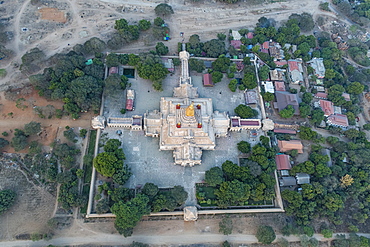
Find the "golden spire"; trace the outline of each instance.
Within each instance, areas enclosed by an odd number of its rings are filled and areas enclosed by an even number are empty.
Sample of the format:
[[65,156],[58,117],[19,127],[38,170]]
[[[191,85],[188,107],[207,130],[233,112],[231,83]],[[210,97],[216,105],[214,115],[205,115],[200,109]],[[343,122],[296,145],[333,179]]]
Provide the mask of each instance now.
[[185,112],[186,116],[188,116],[193,117],[194,115],[194,110],[195,112],[194,107],[194,102],[193,102],[186,108]]

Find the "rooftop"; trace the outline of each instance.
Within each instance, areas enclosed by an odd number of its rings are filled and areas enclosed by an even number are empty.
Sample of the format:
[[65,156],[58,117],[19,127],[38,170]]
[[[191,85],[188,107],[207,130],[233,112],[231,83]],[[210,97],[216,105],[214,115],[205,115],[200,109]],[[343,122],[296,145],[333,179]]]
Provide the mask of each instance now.
[[330,101],[324,100],[320,100],[319,102],[320,106],[324,113],[324,116],[330,116],[330,115],[334,114],[334,106],[332,102]]
[[256,91],[252,90],[248,91],[246,91],[245,94],[245,98],[246,104],[257,104],[257,95]]
[[347,128],[349,124],[348,123],[348,119],[346,115],[340,114],[332,114],[334,115],[329,116],[327,120],[327,122],[329,125],[338,126],[342,127]]
[[275,160],[277,168],[277,170],[289,170],[291,169],[290,158],[289,160],[289,155],[284,154],[280,154],[275,156]]
[[278,146],[280,150],[280,152],[286,152],[292,150],[298,150],[298,153],[303,153],[303,146],[301,142],[302,141],[296,140],[284,141],[278,140]]
[[275,93],[277,104],[276,104],[279,111],[283,110],[284,109],[289,105],[292,105],[295,110],[295,115],[299,115],[299,106],[300,100],[297,95],[298,94],[292,94],[287,92],[277,91]]
[[286,91],[284,82],[282,81],[276,81],[274,82],[275,84],[275,90],[278,91]]

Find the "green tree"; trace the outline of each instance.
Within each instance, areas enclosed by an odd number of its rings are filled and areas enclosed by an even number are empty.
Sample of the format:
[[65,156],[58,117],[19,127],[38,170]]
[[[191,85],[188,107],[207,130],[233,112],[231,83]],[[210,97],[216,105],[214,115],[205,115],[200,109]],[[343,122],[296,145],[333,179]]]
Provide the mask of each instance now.
[[190,59],[189,60],[189,66],[190,70],[196,71],[196,72],[200,73],[204,71],[205,69],[204,61],[202,60],[200,60],[192,58]]
[[94,54],[99,53],[105,50],[106,48],[106,43],[102,40],[96,37],[93,37],[85,42],[83,46],[83,50],[85,54]]
[[365,87],[364,85],[358,82],[353,82],[349,84],[347,88],[347,92],[351,94],[360,94],[364,91]]
[[324,229],[320,231],[322,232],[321,233],[324,237],[325,238],[332,238],[333,232],[332,230],[328,229]]
[[228,86],[231,91],[234,92],[236,91],[238,82],[236,79],[232,79],[232,81],[231,79]]
[[86,136],[87,132],[87,130],[85,129],[81,129],[79,133],[79,136],[84,138]]
[[156,196],[159,191],[158,185],[157,187],[155,184],[151,183],[146,183],[143,188],[142,191],[142,193],[146,195],[150,198],[152,198]]
[[218,33],[217,36],[218,39],[222,41],[225,41],[226,37],[226,35],[222,33]]
[[279,112],[279,115],[283,118],[290,118],[294,115],[295,111],[295,110],[292,105],[288,105],[287,107]]
[[15,135],[12,139],[11,141],[11,145],[14,149],[17,152],[26,148],[28,144],[27,143],[27,138],[23,131],[19,130],[20,129],[15,129]]
[[244,202],[248,200],[250,196],[250,187],[249,185],[239,181],[240,180],[235,180],[231,181],[228,181],[221,183],[220,188],[216,190],[214,194],[216,195],[218,200],[217,202],[218,206],[223,207],[235,205],[244,205]]
[[221,72],[217,71],[213,71],[211,74],[213,83],[217,83],[221,81],[223,77],[223,74]]
[[41,130],[41,123],[37,123],[37,122],[32,121],[30,122],[24,126],[24,131],[25,135],[30,136],[30,135],[34,135],[40,132]]
[[268,66],[266,65],[265,65],[261,67],[258,72],[259,78],[262,81],[264,81],[268,79],[270,70]]
[[109,200],[107,199],[102,199],[104,200],[100,200],[96,205],[96,213],[99,214],[103,214],[108,212],[110,208],[109,205]]
[[207,57],[211,57],[216,58],[220,56],[222,54],[226,54],[225,44],[223,41],[216,39],[212,39],[212,40],[205,42],[203,46],[203,51],[206,53]]
[[162,26],[165,22],[164,21],[161,17],[158,17],[154,19],[154,25],[158,26]]
[[171,191],[171,196],[177,204],[178,205],[182,205],[186,200],[188,196],[188,194],[184,189],[182,186],[174,186],[174,187]]
[[158,42],[156,46],[156,53],[159,55],[166,55],[168,52],[169,51],[167,46],[165,46],[163,42]]
[[1,190],[0,193],[0,215],[12,206],[14,202],[16,197],[16,193],[14,191],[7,189],[5,190]]
[[275,232],[271,226],[259,226],[257,232],[256,236],[259,242],[263,243],[264,244],[271,244],[276,238]]
[[225,55],[220,55],[212,64],[212,66],[213,70],[221,72],[227,72],[228,69],[231,63],[231,62],[230,58],[225,57]]
[[300,116],[304,118],[308,116],[311,112],[311,107],[308,105],[304,103],[300,103],[299,107],[300,115]]
[[226,217],[222,219],[219,223],[219,232],[225,235],[228,235],[232,233],[233,228],[233,224],[232,219],[228,218],[230,217]]
[[170,15],[174,13],[174,12],[171,6],[167,4],[163,3],[161,3],[156,6],[154,10],[155,10],[156,15],[161,15],[165,16],[166,15]]
[[212,167],[211,169],[206,171],[205,174],[205,182],[209,185],[214,187],[224,182],[223,171],[218,167]]
[[111,212],[116,215],[115,226],[119,233],[127,237],[132,235],[132,230],[140,220],[142,216],[149,213],[149,209],[148,202],[149,204],[149,199],[146,195],[142,194],[138,194],[136,197],[126,203],[122,201],[116,202],[111,208]]
[[145,31],[149,29],[151,26],[151,22],[147,20],[143,19],[139,21],[138,26],[141,31]]
[[242,80],[243,84],[245,85],[247,89],[253,89],[257,87],[257,80],[255,75],[252,71],[252,73],[247,73],[245,74],[243,79]]
[[250,152],[251,151],[251,147],[250,143],[249,143],[245,141],[242,141],[238,143],[237,146],[238,150],[241,152],[246,154]]
[[9,145],[9,141],[5,140],[7,139],[1,138],[0,139],[0,148],[2,148],[8,145]]
[[370,124],[364,124],[363,126],[364,130],[370,130]]
[[313,98],[312,94],[308,92],[304,92],[306,93],[303,93],[302,97],[302,101],[307,104],[310,104]]
[[262,96],[264,100],[268,102],[273,101],[274,101],[275,97],[274,94],[270,93],[271,92],[267,92],[262,95]]
[[317,132],[313,131],[310,127],[301,126],[299,130],[300,130],[299,135],[300,138],[304,140],[312,140],[316,138],[317,136]]
[[325,117],[324,118],[324,113],[320,108],[316,108],[312,110],[311,115],[311,120],[310,120],[312,124],[318,125],[323,121]]
[[64,137],[66,137],[68,141],[73,142],[75,142],[73,143],[77,142],[76,137],[78,136],[74,133],[73,129],[69,129],[63,132]]
[[104,176],[108,177],[112,177],[118,168],[119,169],[122,165],[123,167],[123,163],[122,161],[120,162],[114,154],[115,153],[108,152],[105,152],[98,154],[94,160],[94,166],[98,172]]
[[242,118],[252,118],[257,116],[258,114],[258,112],[250,107],[242,104],[239,104],[234,110],[235,113]]

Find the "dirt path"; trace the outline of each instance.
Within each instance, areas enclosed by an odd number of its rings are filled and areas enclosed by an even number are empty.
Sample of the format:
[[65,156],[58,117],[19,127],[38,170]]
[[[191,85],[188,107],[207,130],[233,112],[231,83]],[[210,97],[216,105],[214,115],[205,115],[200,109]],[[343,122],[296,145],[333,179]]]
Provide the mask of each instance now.
[[[136,235],[131,237],[125,238],[119,235],[105,234],[98,234],[82,237],[62,237],[53,239],[49,241],[40,241],[36,242],[28,241],[23,241],[1,242],[2,247],[26,246],[39,247],[43,247],[51,244],[60,246],[71,245],[75,246],[80,245],[87,245],[91,244],[92,246],[105,245],[118,245],[118,246],[130,244],[134,241],[145,243],[152,245],[172,245],[176,244],[180,245],[195,244],[219,244],[226,240],[232,243],[244,244],[257,243],[258,241],[254,235],[248,235],[234,234],[226,236],[220,234],[200,233],[202,234],[186,233],[182,233],[175,236],[171,235]],[[290,242],[297,242],[301,240],[298,236],[290,236],[288,237],[280,235],[276,235],[276,240],[283,237]],[[323,238],[322,234],[314,234],[314,238],[325,242],[335,239],[333,238],[329,239]],[[369,238],[370,234],[358,234]],[[344,233],[335,233],[338,234],[342,234],[349,235]]]

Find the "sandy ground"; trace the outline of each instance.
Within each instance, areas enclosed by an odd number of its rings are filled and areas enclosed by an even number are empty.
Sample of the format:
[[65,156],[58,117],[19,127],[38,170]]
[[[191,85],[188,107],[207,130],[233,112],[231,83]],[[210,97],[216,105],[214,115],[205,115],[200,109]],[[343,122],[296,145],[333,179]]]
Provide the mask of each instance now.
[[[48,5],[44,4],[34,6],[30,4],[30,0],[24,0],[15,6],[10,3],[2,5],[8,9],[8,17],[12,18],[8,29],[14,33],[13,41],[6,46],[15,52],[16,56],[12,60],[0,61],[0,68],[7,68],[8,76],[0,81],[0,86],[23,83],[28,80],[20,75],[19,68],[13,64],[21,64],[21,56],[31,48],[37,47],[45,51],[48,56],[71,49],[75,44],[82,43],[95,36],[107,41],[112,33],[115,19],[124,18],[131,23],[135,23],[141,19],[153,20],[155,18],[154,7],[161,2],[140,0],[134,2],[126,0],[79,0],[71,1],[63,0],[55,2],[50,1]],[[209,0],[205,0],[199,3],[193,3],[183,0],[172,0],[167,3],[172,6],[175,12],[172,16],[164,18],[171,30],[172,39],[166,43],[172,53],[177,52],[177,43],[182,41],[183,37],[180,37],[179,32],[185,32],[185,41],[193,34],[199,34],[203,42],[216,37],[218,32],[226,32],[230,29],[253,28],[258,19],[263,16],[274,19],[279,22],[286,19],[290,14],[295,13],[309,12],[315,17],[319,14],[335,17],[334,13],[319,11],[318,6],[319,2],[315,0],[302,1],[293,0],[271,3],[259,3],[253,4],[242,2],[232,5],[222,4]],[[154,47],[156,42],[149,37],[142,37],[141,41],[125,46],[120,52],[135,52],[146,51]],[[67,22],[48,21],[42,19],[38,9],[47,7],[57,9],[66,16]]]
[[26,177],[18,170],[11,166],[0,161],[0,189],[13,189],[17,194],[16,200],[14,204],[7,213],[0,215],[0,240],[10,240],[21,234],[43,233],[48,231],[46,224],[48,220],[52,217],[55,201],[55,197],[38,186],[36,186],[28,181]]
[[[41,123],[42,131],[40,135],[31,137],[28,141],[33,141],[35,140],[42,144],[45,148],[51,144],[54,140],[63,138],[63,132],[66,126],[86,128],[90,128],[92,113],[83,113],[78,121],[74,121],[67,116],[62,117],[62,119],[57,119],[54,117],[51,119],[42,119],[36,114],[33,108],[35,106],[42,106],[53,105],[57,109],[62,109],[63,102],[59,101],[49,101],[39,96],[36,91],[32,91],[26,95],[20,95],[19,98],[23,98],[26,100],[23,104],[28,107],[23,110],[16,107],[16,102],[5,99],[4,92],[0,92],[0,133],[6,131],[9,135],[6,137],[2,136],[2,138],[6,139],[10,142],[14,134],[14,128],[23,129],[24,125],[32,121],[39,122]],[[13,148],[8,146],[2,150],[9,153],[15,152]],[[23,150],[21,152],[27,152],[27,150]],[[12,116],[8,115],[13,112]]]

